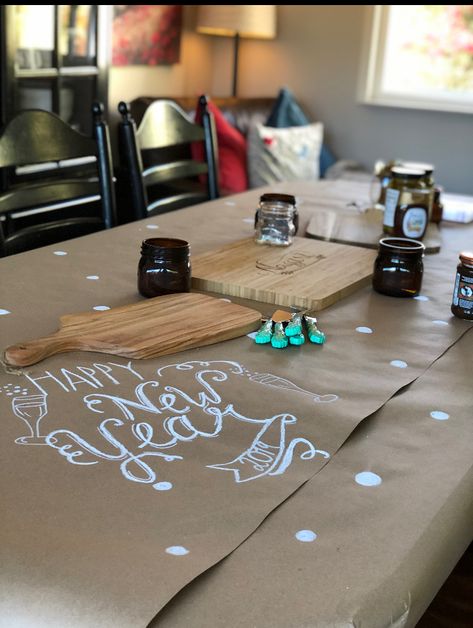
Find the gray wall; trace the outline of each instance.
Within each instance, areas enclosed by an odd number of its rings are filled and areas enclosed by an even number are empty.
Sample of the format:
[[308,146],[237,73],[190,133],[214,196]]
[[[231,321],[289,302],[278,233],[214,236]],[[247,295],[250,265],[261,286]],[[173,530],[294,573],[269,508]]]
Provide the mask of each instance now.
[[[434,163],[436,180],[451,192],[473,194],[473,115],[368,105],[360,103],[357,98],[364,43],[366,39],[366,15],[371,5],[278,5],[278,35],[274,41],[240,40],[238,96],[275,96],[281,86],[288,86],[311,117],[324,123],[326,140],[338,159],[355,160],[370,171],[378,159],[390,160],[396,158]],[[196,5],[184,5],[181,62],[173,66],[112,68],[110,79],[110,111],[115,113],[118,100],[144,95],[190,96],[205,92],[212,96],[228,96],[231,92],[233,52],[232,39],[197,34],[195,30]]]
[[366,5],[333,6],[293,5],[278,5],[278,38],[273,42],[243,42],[241,47],[240,82],[240,95],[271,95],[284,84],[294,93],[313,118],[324,123],[326,140],[338,158],[356,160],[369,170],[376,160],[397,158],[434,163],[436,180],[451,192],[473,194],[473,115],[469,114],[395,108],[361,104],[357,98],[365,31]]

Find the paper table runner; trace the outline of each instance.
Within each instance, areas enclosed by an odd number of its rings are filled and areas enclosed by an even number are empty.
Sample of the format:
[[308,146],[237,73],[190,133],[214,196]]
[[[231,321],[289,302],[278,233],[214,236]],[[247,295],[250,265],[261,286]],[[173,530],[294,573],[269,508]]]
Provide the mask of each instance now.
[[253,626],[260,628],[281,628],[305,626],[362,626],[368,628],[391,625],[414,628],[434,596],[472,539],[473,503],[473,424],[471,420],[473,364],[473,334],[471,330],[411,386],[392,399],[374,415],[363,421],[324,469],[274,512],[250,538],[220,564],[202,576],[183,591],[150,623],[150,628]]
[[[231,552],[260,525],[261,521],[330,459],[359,422],[419,375],[470,327],[449,315],[450,275],[448,268],[434,264],[426,271],[424,300],[404,301],[378,295],[367,288],[323,313],[319,320],[328,340],[324,348],[308,345],[279,352],[244,338],[158,360],[130,362],[101,355],[63,354],[33,367],[22,375],[2,374],[2,493],[6,516],[3,545],[6,600],[2,602],[1,615],[11,622],[34,618],[35,626],[143,626],[187,583]],[[8,344],[50,332],[61,313],[121,305],[136,300],[136,265],[140,239],[153,221],[147,221],[2,261],[2,345]],[[210,236],[190,226],[191,209],[160,217],[160,233],[189,238],[198,250]],[[28,421],[42,415],[38,430],[46,445],[28,445]],[[226,229],[241,238],[228,215]],[[21,410],[21,399],[33,395],[36,399]],[[214,205],[200,207],[202,214],[214,215]],[[109,251],[121,251],[112,266],[109,262]],[[28,607],[18,602],[28,596]]]

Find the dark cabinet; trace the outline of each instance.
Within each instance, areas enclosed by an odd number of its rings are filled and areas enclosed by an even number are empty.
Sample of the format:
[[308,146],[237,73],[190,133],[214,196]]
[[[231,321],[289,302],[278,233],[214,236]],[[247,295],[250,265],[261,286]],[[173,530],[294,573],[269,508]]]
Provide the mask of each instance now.
[[112,5],[2,5],[1,10],[2,59],[1,110],[2,124],[19,110],[37,108],[55,112],[75,129],[87,134],[92,132],[91,104],[98,99],[107,109],[109,48]]

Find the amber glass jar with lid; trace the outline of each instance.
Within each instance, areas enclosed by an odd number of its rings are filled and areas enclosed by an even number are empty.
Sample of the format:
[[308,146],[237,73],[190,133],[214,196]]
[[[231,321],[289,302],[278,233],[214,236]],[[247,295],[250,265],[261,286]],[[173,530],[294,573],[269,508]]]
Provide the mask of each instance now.
[[147,297],[152,297],[181,292],[189,292],[191,287],[190,245],[186,241],[174,238],[151,238],[142,241],[141,256],[138,266],[138,289],[141,295]]
[[420,293],[423,274],[423,258],[425,247],[422,242],[404,238],[387,237],[380,240],[379,245],[378,255],[375,261],[372,283],[374,289],[378,292],[397,297],[413,297]]
[[425,174],[423,170],[407,168],[399,166],[391,168],[392,178],[387,188],[383,224],[384,233],[394,236],[405,238],[422,239],[426,231],[428,220],[429,205],[432,194],[432,190],[428,187],[423,179]]
[[457,267],[457,271],[455,281],[451,309],[452,313],[457,317],[469,320],[473,320],[473,251],[459,253],[460,262]]
[[260,244],[268,244],[278,246],[287,246],[291,244],[298,228],[298,213],[296,205],[296,200],[293,195],[274,193],[266,193],[261,196],[258,208],[255,215],[255,241]]

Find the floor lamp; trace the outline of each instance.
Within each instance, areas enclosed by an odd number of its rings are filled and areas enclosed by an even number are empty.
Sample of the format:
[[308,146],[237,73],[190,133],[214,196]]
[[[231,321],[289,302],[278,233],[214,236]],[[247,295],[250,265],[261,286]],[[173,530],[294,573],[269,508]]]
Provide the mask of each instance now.
[[197,18],[197,31],[204,34],[225,36],[234,38],[234,51],[232,96],[237,97],[238,55],[240,38],[274,39],[276,32],[276,5],[198,5]]

